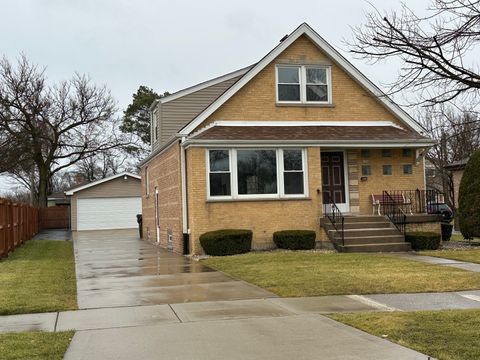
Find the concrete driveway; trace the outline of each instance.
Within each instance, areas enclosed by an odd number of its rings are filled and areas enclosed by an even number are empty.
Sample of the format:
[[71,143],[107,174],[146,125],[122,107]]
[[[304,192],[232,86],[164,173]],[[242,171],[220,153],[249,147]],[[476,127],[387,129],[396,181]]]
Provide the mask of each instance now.
[[204,301],[233,300],[275,297],[272,293],[242,281],[236,280],[177,254],[172,253],[139,239],[137,230],[110,230],[106,231],[82,231],[73,233],[77,281],[78,304],[80,309],[128,306],[165,304]]

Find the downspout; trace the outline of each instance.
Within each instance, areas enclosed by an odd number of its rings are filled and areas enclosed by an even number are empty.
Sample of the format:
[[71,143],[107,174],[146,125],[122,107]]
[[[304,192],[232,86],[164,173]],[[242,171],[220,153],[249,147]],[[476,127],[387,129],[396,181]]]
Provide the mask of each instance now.
[[182,216],[182,220],[184,248],[184,254],[189,254],[191,250],[189,246],[189,236],[190,230],[188,226],[188,214],[187,191],[187,186],[186,182],[187,178],[186,173],[186,157],[185,155],[186,151],[184,145],[186,138],[182,136],[181,141],[180,157],[181,163],[181,186]]

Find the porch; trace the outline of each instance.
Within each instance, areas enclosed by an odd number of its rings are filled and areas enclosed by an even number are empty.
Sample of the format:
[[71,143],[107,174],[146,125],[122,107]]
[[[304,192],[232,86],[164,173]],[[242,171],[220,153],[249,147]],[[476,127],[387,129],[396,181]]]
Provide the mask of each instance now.
[[443,206],[444,201],[443,195],[434,190],[384,190],[379,194],[371,194],[373,215],[355,215],[344,213],[327,192],[323,197],[323,217],[320,221],[321,226],[336,249],[343,252],[384,252],[407,251],[411,250],[410,244],[404,241],[406,232],[417,231],[426,231],[441,233],[441,221],[452,216]]

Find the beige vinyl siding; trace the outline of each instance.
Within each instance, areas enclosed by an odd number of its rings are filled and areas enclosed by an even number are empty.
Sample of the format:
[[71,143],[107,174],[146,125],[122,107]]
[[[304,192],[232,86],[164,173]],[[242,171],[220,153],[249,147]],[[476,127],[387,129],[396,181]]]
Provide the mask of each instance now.
[[195,117],[238,80],[242,76],[238,76],[195,92],[174,100],[161,104],[159,103],[157,107],[158,135],[158,141],[154,144],[153,149],[154,150],[166,142]]
[[77,199],[82,198],[101,198],[124,197],[141,197],[141,180],[127,176],[127,181],[122,177],[111,180],[77,192],[71,197],[71,227],[72,231],[77,231]]

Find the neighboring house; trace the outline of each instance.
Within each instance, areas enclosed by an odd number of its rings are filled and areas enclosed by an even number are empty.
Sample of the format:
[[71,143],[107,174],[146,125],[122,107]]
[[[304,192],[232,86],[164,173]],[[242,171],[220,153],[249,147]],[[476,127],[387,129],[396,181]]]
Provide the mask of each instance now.
[[[372,194],[382,194],[383,190],[425,189],[424,150],[433,144],[422,127],[383,93],[330,45],[306,24],[302,24],[256,64],[180,91],[155,101],[152,107],[152,153],[141,163],[144,238],[181,253],[203,253],[198,238],[204,232],[225,228],[243,228],[253,230],[253,247],[257,249],[273,247],[272,236],[274,231],[289,229],[311,229],[317,231],[317,241],[329,241],[319,224],[324,207],[336,206],[345,215],[372,214]],[[391,241],[403,239],[395,233]]]
[[67,190],[65,193],[71,200],[71,228],[73,231],[90,230],[123,229],[134,228],[138,227],[136,215],[142,213],[141,204],[141,185],[140,176],[125,172]]

